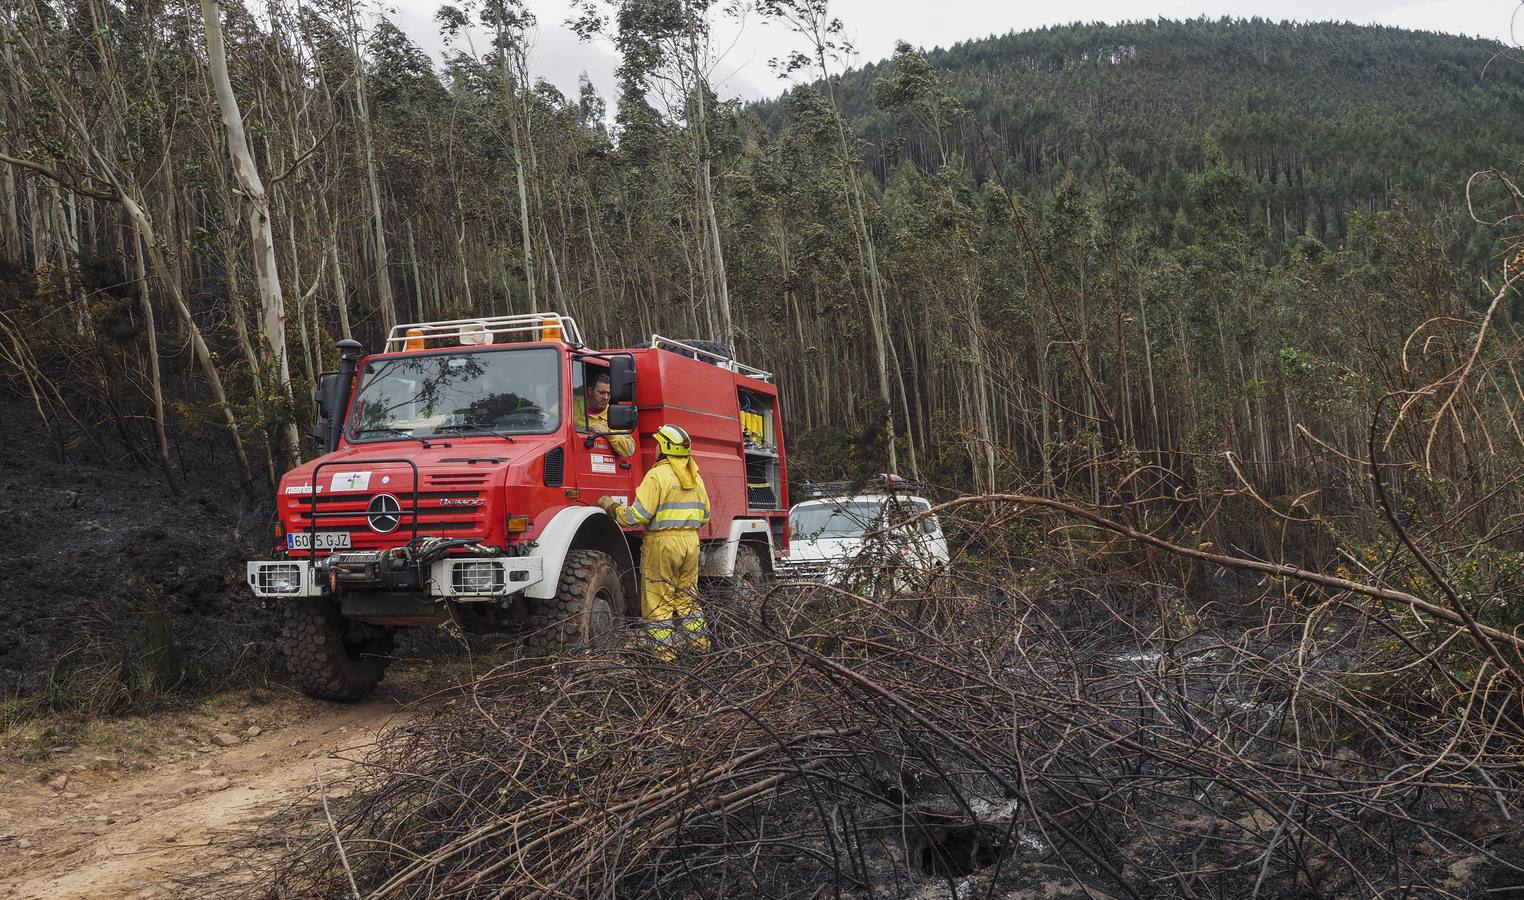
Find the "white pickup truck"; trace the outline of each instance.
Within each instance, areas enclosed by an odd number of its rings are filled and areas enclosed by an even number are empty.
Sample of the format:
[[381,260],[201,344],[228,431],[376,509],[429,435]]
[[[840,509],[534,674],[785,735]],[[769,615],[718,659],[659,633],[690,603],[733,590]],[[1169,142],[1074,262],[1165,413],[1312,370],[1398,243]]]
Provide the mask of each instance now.
[[825,497],[804,501],[791,507],[789,551],[774,562],[777,578],[784,582],[819,582],[856,589],[869,584],[890,585],[898,591],[927,585],[947,567],[950,556],[947,542],[935,516],[927,516],[910,525],[897,525],[932,507],[923,497],[897,492]]

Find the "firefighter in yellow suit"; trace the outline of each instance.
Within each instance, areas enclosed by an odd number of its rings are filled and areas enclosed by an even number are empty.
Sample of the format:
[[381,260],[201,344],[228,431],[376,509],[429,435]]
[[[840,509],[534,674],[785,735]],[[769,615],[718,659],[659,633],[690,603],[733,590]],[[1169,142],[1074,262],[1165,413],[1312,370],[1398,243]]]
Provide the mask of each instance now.
[[654,435],[659,451],[658,461],[645,475],[631,504],[625,506],[604,495],[597,503],[623,527],[645,526],[646,533],[641,552],[642,613],[658,657],[668,661],[675,660],[679,646],[707,649],[709,644],[702,612],[696,600],[699,570],[699,529],[710,520],[711,507],[707,491],[693,459],[690,436],[681,427],[664,424]]

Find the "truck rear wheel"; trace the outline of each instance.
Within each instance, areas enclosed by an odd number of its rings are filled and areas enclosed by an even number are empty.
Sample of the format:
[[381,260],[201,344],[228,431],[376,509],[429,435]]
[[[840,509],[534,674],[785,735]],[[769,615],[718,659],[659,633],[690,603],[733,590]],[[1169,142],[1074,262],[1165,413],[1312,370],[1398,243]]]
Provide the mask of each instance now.
[[286,603],[281,640],[290,673],[302,691],[315,698],[344,701],[358,699],[370,691],[383,677],[393,645],[394,630],[345,621],[335,602],[320,600],[291,600]]
[[555,596],[547,599],[529,598],[531,604],[525,648],[533,655],[547,656],[563,648],[591,642],[612,631],[617,617],[625,614],[625,596],[618,568],[610,554],[591,550],[574,550],[567,553]]
[[760,555],[755,546],[745,541],[738,545],[731,584],[733,589],[739,592],[753,592],[762,590],[765,586],[766,573]]

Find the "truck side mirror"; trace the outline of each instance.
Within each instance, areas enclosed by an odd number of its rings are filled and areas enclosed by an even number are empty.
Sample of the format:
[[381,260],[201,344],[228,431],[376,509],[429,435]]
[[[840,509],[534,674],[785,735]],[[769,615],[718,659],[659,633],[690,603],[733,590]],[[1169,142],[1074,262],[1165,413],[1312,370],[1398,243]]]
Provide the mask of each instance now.
[[632,403],[627,402],[620,405],[611,405],[608,410],[608,427],[611,432],[632,432],[636,431],[638,416],[637,407]]
[[[635,362],[633,356],[626,354],[609,357],[611,405],[630,404],[635,401],[636,387],[636,377]],[[620,430],[611,424],[611,429]]]
[[319,418],[323,420],[330,420],[332,413],[334,397],[338,381],[338,373],[322,373],[319,379],[316,394],[316,403],[319,413]]
[[318,416],[311,437],[318,444],[326,447],[333,429],[331,412],[333,408],[338,385],[338,373],[324,373],[319,377],[315,395]]

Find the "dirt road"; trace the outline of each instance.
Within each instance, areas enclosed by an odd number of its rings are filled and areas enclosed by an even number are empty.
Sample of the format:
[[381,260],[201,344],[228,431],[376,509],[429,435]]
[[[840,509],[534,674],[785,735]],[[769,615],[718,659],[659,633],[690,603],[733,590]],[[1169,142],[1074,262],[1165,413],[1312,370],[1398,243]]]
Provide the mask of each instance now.
[[412,714],[413,703],[460,677],[459,665],[417,665],[389,679],[374,700],[350,705],[314,701],[285,691],[227,696],[153,722],[154,736],[131,750],[114,754],[104,744],[52,747],[43,760],[11,766],[0,784],[0,898],[152,898],[192,893],[204,897],[231,890],[249,875],[225,864],[232,846],[272,813],[313,796],[320,776],[335,800],[347,792],[340,780],[378,734]]

